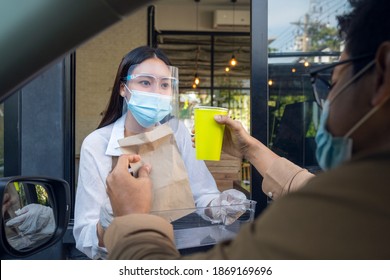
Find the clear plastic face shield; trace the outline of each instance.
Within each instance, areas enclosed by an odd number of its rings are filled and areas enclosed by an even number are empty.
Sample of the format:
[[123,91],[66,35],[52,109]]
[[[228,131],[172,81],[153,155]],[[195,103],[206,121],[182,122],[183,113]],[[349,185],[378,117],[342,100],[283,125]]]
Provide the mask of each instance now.
[[142,132],[142,128],[149,129],[154,127],[159,124],[169,123],[174,132],[177,130],[178,122],[179,104],[178,77],[178,68],[176,67],[167,65],[161,62],[156,62],[156,60],[146,60],[143,63],[131,66],[125,79],[126,83],[124,85],[126,94],[125,97],[126,113],[128,109],[140,127],[133,130],[136,132]]

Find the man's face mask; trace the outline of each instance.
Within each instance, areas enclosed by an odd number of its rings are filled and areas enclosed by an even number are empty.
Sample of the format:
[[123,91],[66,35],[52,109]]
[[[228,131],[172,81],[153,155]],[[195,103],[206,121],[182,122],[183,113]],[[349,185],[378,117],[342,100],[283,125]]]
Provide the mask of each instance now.
[[347,136],[343,137],[333,137],[330,132],[326,129],[326,125],[329,114],[330,103],[327,99],[323,105],[321,116],[319,125],[315,139],[317,145],[316,150],[316,157],[319,165],[323,170],[327,170],[333,168],[350,159],[352,152],[352,139],[348,138]]
[[171,104],[172,100],[172,95],[165,95],[157,93],[140,91],[138,90],[130,90],[125,84],[125,87],[131,95],[129,100],[125,97],[126,102],[128,110],[130,110],[132,114],[138,123],[143,127],[147,128],[152,126],[161,121],[166,116],[171,113],[172,108]]
[[388,100],[386,100],[372,109],[367,113],[342,137],[334,137],[326,128],[327,121],[329,116],[329,112],[330,106],[339,95],[350,85],[360,77],[369,69],[374,65],[374,61],[372,61],[358,73],[352,77],[350,81],[336,93],[331,100],[327,99],[323,105],[320,123],[318,129],[315,140],[317,145],[316,152],[316,157],[319,165],[324,171],[338,166],[351,158],[353,142],[350,136]]

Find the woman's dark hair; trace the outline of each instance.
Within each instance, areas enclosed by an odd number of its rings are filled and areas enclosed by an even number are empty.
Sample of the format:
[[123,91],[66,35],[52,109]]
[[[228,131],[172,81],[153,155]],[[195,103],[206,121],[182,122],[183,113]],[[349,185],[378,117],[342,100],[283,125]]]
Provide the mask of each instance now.
[[120,94],[120,86],[122,82],[126,82],[126,76],[128,75],[128,71],[131,66],[142,63],[144,61],[151,58],[158,58],[168,65],[172,65],[171,64],[167,56],[160,49],[156,48],[152,48],[148,46],[142,46],[132,50],[124,56],[118,68],[117,74],[114,83],[112,91],[111,96],[101,122],[98,127],[99,128],[106,126],[114,122],[122,116],[123,105],[124,99]]
[[354,71],[357,72],[367,64],[369,60],[373,59],[379,46],[384,42],[390,40],[390,0],[349,0],[352,10],[350,13],[337,17],[339,25],[340,34],[346,40],[346,50],[351,58],[361,56],[361,55],[372,54],[372,56],[364,60],[354,62]]

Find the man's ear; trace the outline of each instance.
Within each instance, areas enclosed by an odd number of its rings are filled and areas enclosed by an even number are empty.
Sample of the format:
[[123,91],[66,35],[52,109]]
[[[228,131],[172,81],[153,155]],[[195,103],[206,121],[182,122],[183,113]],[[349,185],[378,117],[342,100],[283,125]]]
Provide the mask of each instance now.
[[377,77],[375,87],[375,93],[372,98],[371,102],[374,107],[382,103],[385,99],[389,98],[390,94],[390,41],[386,41],[380,45],[376,54],[376,69]]

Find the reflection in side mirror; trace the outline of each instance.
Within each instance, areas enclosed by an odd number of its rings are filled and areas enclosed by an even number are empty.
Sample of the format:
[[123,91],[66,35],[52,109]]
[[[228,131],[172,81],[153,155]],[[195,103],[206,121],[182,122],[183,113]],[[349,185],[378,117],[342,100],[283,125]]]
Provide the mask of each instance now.
[[43,183],[32,182],[15,181],[7,184],[3,198],[3,217],[5,233],[7,241],[15,250],[24,251],[36,248],[52,237],[55,231],[56,224],[52,207],[53,203],[48,194],[47,189]]
[[1,259],[26,257],[36,253],[54,244],[61,239],[66,230],[69,219],[70,189],[68,183],[62,180],[42,177],[11,177],[7,178],[0,178],[0,201],[2,201],[2,205],[0,245],[0,253]]

